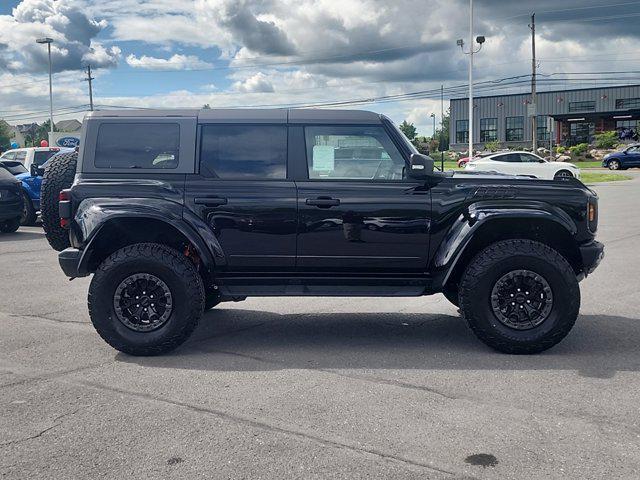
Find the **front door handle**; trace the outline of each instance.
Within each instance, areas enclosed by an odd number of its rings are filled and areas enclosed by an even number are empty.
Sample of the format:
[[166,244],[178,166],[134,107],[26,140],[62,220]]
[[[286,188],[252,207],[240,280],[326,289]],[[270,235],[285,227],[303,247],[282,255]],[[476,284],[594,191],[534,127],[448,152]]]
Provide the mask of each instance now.
[[208,207],[215,207],[219,206],[226,205],[228,202],[227,198],[219,197],[200,197],[194,199],[194,203],[200,205],[204,205]]
[[340,200],[329,197],[319,197],[315,199],[306,199],[306,205],[312,206],[316,206],[320,208],[329,208],[333,206],[337,206],[340,205]]

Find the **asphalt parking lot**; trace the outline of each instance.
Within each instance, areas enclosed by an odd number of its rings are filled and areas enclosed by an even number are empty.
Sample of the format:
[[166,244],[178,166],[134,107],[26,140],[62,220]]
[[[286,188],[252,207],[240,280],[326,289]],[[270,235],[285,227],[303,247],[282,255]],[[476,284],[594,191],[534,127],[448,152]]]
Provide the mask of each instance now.
[[49,248],[40,227],[21,228],[17,234],[0,236],[0,473],[3,478],[350,478],[514,478],[629,478],[640,478],[640,254],[640,183],[638,179],[595,187],[601,197],[599,240],[606,244],[606,258],[598,270],[581,284],[583,298],[580,318],[570,336],[558,346],[538,356],[509,356],[493,352],[473,337],[454,308],[441,296],[411,299],[327,298],[254,298],[238,304],[224,304],[207,313],[191,340],[172,355],[155,358],[134,358],[115,352],[100,339],[89,322],[86,305],[87,279],[67,280],[58,267],[56,253]]

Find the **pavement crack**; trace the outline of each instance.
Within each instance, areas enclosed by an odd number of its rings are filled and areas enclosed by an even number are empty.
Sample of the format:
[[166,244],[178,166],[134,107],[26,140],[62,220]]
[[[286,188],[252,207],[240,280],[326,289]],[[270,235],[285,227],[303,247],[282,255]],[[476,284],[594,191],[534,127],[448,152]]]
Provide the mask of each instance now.
[[46,433],[58,427],[62,424],[62,420],[69,416],[75,414],[82,409],[80,408],[73,411],[65,413],[54,418],[52,422],[52,425],[44,429],[33,435],[3,443],[0,443],[0,447],[5,447],[23,443],[40,437]]
[[193,405],[183,402],[164,398],[146,393],[142,393],[89,381],[75,380],[69,380],[69,382],[78,385],[128,396],[135,399],[160,403],[185,409],[194,412],[213,416],[274,433],[295,437],[333,448],[342,449],[383,459],[389,461],[420,469],[424,469],[452,476],[459,474],[427,463],[418,461],[399,455],[391,453],[375,448],[353,444],[343,440],[326,438],[300,429],[280,426],[240,415],[227,412],[223,410]]
[[5,313],[8,317],[13,318],[31,318],[59,323],[66,324],[88,325],[88,323],[84,321],[80,321],[66,320],[48,317],[46,316],[47,314],[42,315],[26,314],[17,314]]
[[[359,380],[370,383],[387,385],[402,388],[404,388],[432,393],[447,399],[454,400],[460,399],[457,397],[433,388],[393,379],[388,379],[372,376],[354,374],[337,372],[333,370],[321,368],[316,368],[311,366],[305,369],[321,372],[346,378]],[[269,364],[282,366],[285,365],[281,362],[270,360],[250,355],[227,351],[218,350],[214,350],[215,352],[244,358]],[[210,354],[212,350],[200,350]]]

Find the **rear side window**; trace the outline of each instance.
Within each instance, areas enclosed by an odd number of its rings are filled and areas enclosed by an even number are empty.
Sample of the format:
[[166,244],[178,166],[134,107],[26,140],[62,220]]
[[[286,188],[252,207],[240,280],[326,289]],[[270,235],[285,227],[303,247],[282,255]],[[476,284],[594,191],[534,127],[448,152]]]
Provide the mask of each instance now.
[[41,166],[52,156],[57,153],[57,150],[50,150],[48,151],[38,151],[34,152],[34,163],[39,166]]
[[224,179],[286,179],[287,143],[287,131],[285,126],[257,125],[204,125],[202,129],[202,135],[200,161],[200,174],[210,177]]
[[99,126],[95,154],[95,167],[100,168],[127,169],[176,169],[179,161],[180,133],[180,125],[171,123],[104,123]]

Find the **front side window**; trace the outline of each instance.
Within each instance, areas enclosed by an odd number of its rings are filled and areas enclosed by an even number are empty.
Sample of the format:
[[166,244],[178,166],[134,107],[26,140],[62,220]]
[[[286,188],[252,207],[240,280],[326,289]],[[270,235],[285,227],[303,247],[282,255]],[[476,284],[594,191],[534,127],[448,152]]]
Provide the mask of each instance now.
[[480,142],[491,142],[497,140],[497,118],[481,118],[480,121]]
[[200,158],[200,173],[205,176],[222,179],[286,179],[287,149],[287,130],[285,126],[263,125],[204,125],[202,129],[201,151]]
[[24,164],[24,163],[26,160],[27,152],[23,150],[19,151],[17,151],[15,156],[15,160],[19,162]]
[[103,123],[99,127],[96,145],[94,165],[98,168],[125,169],[177,169],[179,159],[180,129],[179,124],[165,123]]
[[456,143],[468,143],[468,120],[457,120],[456,123]]
[[577,102],[569,102],[569,112],[595,111],[595,101],[581,101]]
[[372,180],[402,180],[404,175],[405,163],[404,159],[387,134],[383,127],[373,126],[341,126],[323,127],[305,127],[309,179]]
[[522,141],[524,137],[524,117],[520,116],[515,117],[506,117],[506,141]]

